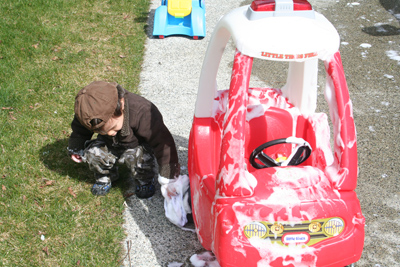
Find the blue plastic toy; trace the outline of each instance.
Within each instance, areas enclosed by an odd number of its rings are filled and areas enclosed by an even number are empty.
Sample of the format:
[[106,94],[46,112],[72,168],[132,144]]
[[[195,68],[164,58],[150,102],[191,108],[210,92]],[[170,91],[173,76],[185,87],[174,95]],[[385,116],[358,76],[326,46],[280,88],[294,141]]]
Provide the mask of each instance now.
[[206,32],[205,19],[205,7],[204,0],[161,0],[161,6],[157,8],[155,12],[153,36],[157,36],[162,40],[165,36],[174,35],[183,35],[192,36],[194,40],[205,36]]

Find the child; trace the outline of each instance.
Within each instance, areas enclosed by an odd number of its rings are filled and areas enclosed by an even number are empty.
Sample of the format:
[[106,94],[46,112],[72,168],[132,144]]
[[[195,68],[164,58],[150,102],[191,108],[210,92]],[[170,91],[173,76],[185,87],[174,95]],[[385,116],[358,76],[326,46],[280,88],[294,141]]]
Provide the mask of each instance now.
[[[154,104],[142,97],[127,91],[116,83],[110,83],[103,81],[95,81],[80,90],[75,99],[75,116],[71,124],[72,132],[70,137],[68,150],[71,157],[76,163],[85,162],[94,173],[96,181],[91,190],[94,195],[105,195],[110,191],[112,182],[118,179],[118,170],[117,163],[126,164],[136,181],[135,195],[140,198],[149,198],[155,194],[155,180],[157,176],[162,187],[164,197],[177,195],[174,183],[180,175],[180,167],[173,137],[163,122],[162,115]],[[98,133],[97,139],[91,140],[93,133]]]

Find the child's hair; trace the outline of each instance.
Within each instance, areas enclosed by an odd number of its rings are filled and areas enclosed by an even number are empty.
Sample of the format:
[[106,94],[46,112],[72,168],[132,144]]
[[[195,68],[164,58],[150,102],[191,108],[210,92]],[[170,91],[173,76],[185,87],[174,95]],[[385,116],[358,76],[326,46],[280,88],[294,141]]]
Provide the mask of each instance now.
[[[125,94],[125,92],[123,88],[118,84],[117,87],[118,96],[118,100],[116,108],[114,112],[113,116],[118,117],[122,115],[123,109],[122,105],[121,100]],[[92,127],[94,127],[102,122],[103,120],[96,118],[90,121]]]

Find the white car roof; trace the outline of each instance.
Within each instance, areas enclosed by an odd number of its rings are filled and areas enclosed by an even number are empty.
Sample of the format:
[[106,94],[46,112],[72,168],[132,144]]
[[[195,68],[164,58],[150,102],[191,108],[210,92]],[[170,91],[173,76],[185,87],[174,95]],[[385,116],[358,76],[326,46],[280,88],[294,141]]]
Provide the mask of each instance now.
[[[220,27],[228,30],[238,49],[241,53],[252,57],[264,59],[291,61],[302,61],[313,56],[323,60],[338,51],[340,44],[340,38],[334,26],[322,15],[312,10],[311,19],[309,14],[303,16],[304,11],[293,11],[293,16],[279,16],[269,15],[274,12],[254,12],[249,5],[234,10],[222,17],[215,29],[217,33]],[[295,15],[299,12],[299,16]]]
[[[284,12],[268,11],[254,12],[249,5],[235,9],[222,17],[216,26],[210,40],[204,60],[199,82],[199,88],[195,111],[195,117],[210,117],[212,113],[212,102],[217,90],[216,78],[220,61],[226,45],[231,37],[237,48],[241,53],[250,57],[267,60],[288,61],[294,64],[302,62],[301,73],[307,74],[307,82],[303,81],[302,77],[298,77],[294,74],[287,87],[294,83],[305,99],[310,97],[311,101],[304,101],[296,95],[292,97],[285,95],[300,107],[304,113],[312,113],[316,105],[315,92],[317,84],[315,73],[318,67],[318,59],[328,62],[339,49],[340,43],[340,36],[334,27],[324,16],[313,10]],[[286,2],[290,0],[277,0],[275,2]],[[311,100],[310,95],[314,96]]]

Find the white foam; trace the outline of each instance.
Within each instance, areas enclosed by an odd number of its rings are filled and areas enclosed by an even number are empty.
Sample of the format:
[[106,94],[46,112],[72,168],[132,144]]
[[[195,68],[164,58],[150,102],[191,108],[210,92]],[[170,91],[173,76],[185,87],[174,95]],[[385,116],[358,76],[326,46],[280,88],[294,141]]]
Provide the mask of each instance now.
[[400,56],[398,52],[399,51],[390,50],[385,52],[387,53],[386,54],[390,59],[398,61],[399,66],[400,64]]
[[183,263],[173,262],[171,263],[170,264],[169,262],[168,267],[180,267],[184,264]]
[[220,267],[219,263],[217,261],[215,256],[209,251],[207,251],[200,254],[195,254],[191,256],[190,261],[194,267]]
[[372,46],[372,45],[367,43],[364,43],[360,44],[360,47],[367,48],[371,48]]
[[353,3],[348,3],[347,6],[351,6],[351,7],[360,5],[360,3],[356,2],[351,2]]

